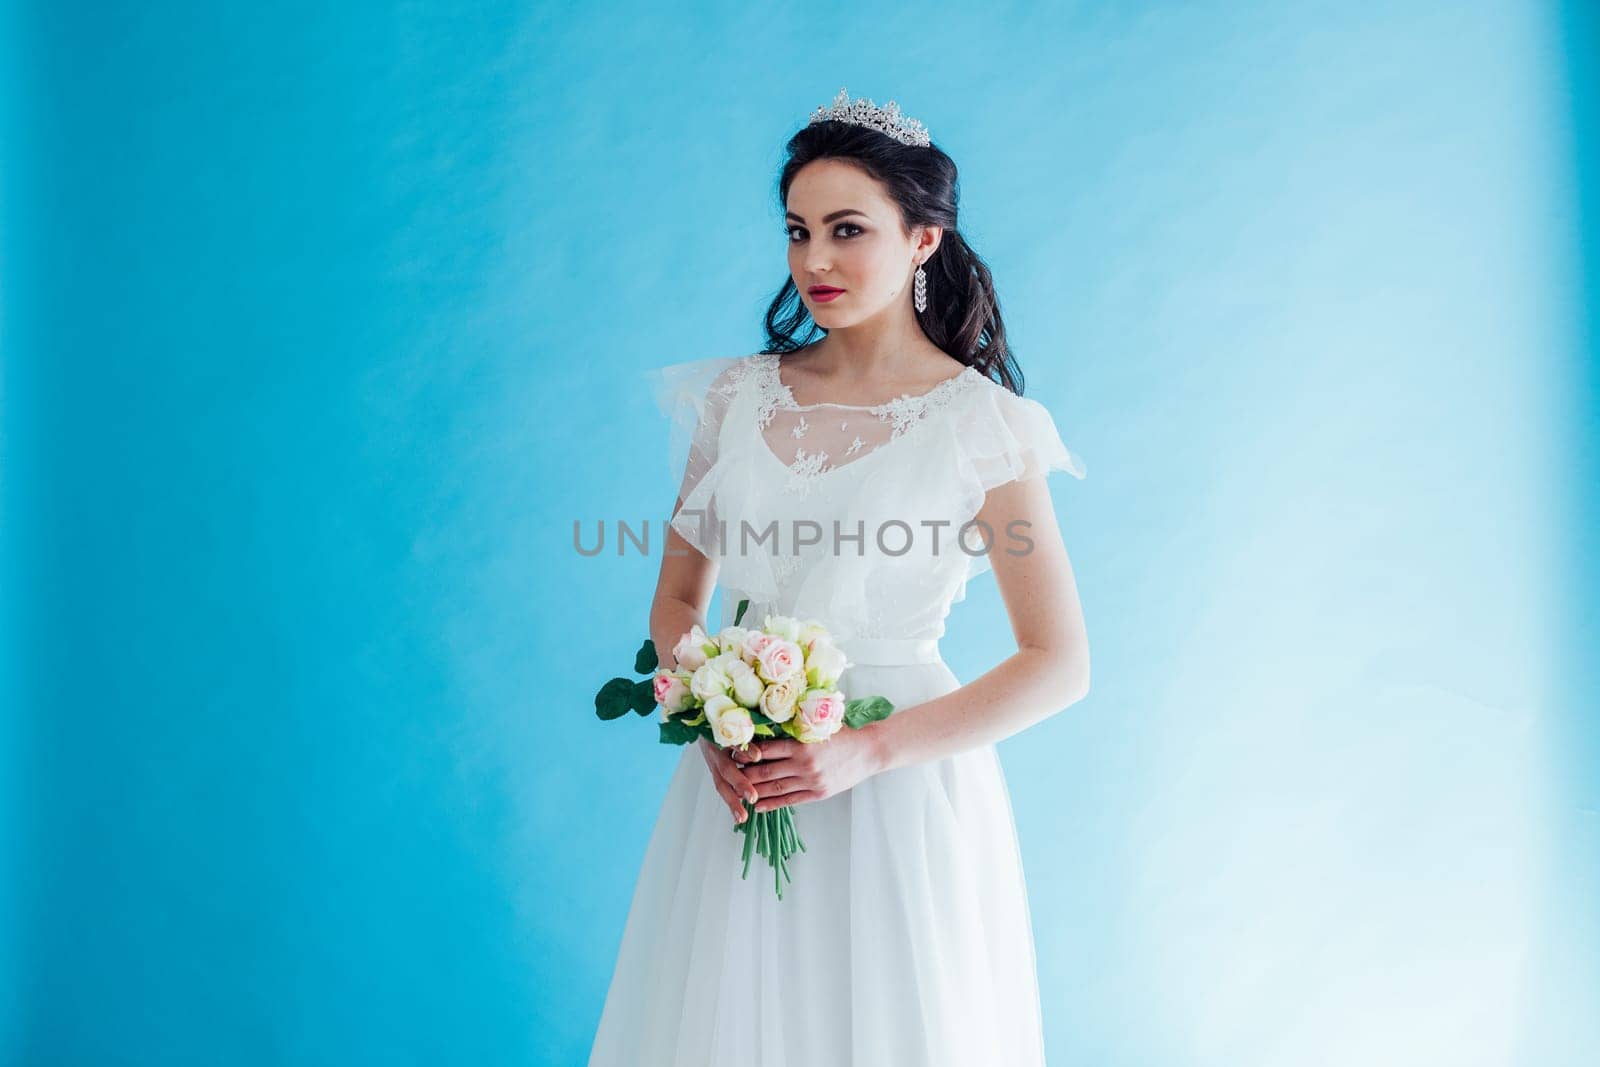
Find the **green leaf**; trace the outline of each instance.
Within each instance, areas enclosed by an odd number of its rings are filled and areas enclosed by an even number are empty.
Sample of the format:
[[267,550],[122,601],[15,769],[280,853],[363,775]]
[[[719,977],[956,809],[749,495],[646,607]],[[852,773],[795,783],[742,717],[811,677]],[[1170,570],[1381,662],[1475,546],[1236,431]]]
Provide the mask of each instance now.
[[612,720],[625,715],[633,706],[635,680],[623,677],[617,677],[610,680],[600,689],[595,698],[596,714],[600,720]]
[[653,640],[646,638],[636,655],[635,665],[634,669],[637,674],[652,674],[660,666]]
[[748,597],[740,600],[737,607],[734,621],[734,625],[739,625],[750,603]]
[[889,716],[894,710],[893,704],[881,695],[847,700],[844,724],[852,728],[859,728],[870,722],[877,721]]
[[645,678],[634,683],[632,695],[632,708],[639,716],[647,716],[653,713],[658,706],[655,701],[653,678]]
[[674,718],[660,724],[659,739],[661,743],[679,745],[695,742],[700,735],[700,731],[693,727],[687,725],[681,720]]
[[769,725],[756,725],[753,732],[758,735],[769,737],[776,736],[773,728]]

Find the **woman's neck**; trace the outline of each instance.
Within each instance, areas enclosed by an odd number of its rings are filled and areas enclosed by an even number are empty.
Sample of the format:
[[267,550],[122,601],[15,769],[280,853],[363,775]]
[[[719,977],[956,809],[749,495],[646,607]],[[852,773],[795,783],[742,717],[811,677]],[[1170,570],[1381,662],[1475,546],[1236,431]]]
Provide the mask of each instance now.
[[932,344],[918,328],[916,339],[887,338],[835,330],[822,339],[788,357],[789,362],[800,366],[809,376],[849,389],[874,385],[898,387],[942,378],[959,369],[958,362]]

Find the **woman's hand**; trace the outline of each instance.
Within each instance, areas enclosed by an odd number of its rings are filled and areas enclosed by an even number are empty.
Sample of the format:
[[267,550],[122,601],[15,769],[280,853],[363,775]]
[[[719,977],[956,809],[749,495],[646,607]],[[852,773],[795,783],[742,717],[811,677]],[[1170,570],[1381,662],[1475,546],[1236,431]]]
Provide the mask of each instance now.
[[747,816],[744,806],[745,799],[756,800],[755,788],[741,769],[730,757],[729,752],[702,736],[696,741],[710,770],[715,787],[733,813],[735,822],[742,824]]
[[873,723],[858,729],[840,729],[824,742],[805,743],[789,738],[763,739],[730,751],[731,758],[760,796],[754,809],[759,813],[794,804],[823,799],[849,789],[880,770],[876,746],[870,735]]

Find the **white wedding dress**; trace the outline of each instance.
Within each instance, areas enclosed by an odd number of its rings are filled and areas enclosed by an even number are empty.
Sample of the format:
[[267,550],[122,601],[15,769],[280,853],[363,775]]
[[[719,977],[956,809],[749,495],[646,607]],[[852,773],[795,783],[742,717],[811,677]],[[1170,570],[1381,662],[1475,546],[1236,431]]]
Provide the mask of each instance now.
[[[681,748],[641,865],[588,1067],[1031,1067],[1045,1063],[1029,905],[1007,786],[993,745],[876,774],[841,793],[791,808],[805,851],[794,855],[780,901],[769,866],[757,855],[744,879],[741,837],[696,745]],[[673,527],[720,568],[721,626],[730,624],[739,599],[751,601],[742,624],[758,626],[769,612],[827,625],[851,662],[838,686],[848,696],[883,695],[903,714],[962,685],[939,655],[944,619],[971,579],[989,570],[989,552],[1027,548],[1004,531],[960,530],[995,485],[1060,469],[1083,478],[1084,466],[1061,440],[1048,410],[968,368],[926,392],[872,407],[822,403],[799,406],[779,373],[780,356],[759,354],[696,360],[650,371],[655,397],[674,421],[673,453],[685,475]]]

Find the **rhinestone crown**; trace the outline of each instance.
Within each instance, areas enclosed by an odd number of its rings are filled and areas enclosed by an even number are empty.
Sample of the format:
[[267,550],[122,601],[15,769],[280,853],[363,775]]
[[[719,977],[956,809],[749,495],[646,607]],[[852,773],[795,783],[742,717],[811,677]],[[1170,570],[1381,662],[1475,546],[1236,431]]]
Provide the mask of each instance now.
[[906,145],[930,146],[930,134],[920,121],[901,114],[897,103],[892,100],[882,107],[865,97],[851,101],[845,88],[841,87],[831,105],[817,108],[807,125],[827,121],[837,121],[864,126],[879,131]]

